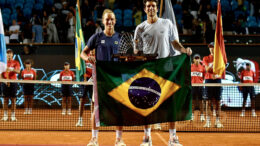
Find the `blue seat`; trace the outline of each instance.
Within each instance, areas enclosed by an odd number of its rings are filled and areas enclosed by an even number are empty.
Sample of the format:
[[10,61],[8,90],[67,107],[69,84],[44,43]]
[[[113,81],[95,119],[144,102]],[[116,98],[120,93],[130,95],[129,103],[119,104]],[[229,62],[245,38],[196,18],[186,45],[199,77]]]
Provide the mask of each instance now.
[[130,19],[124,19],[123,25],[124,23],[124,27],[132,27],[133,25],[133,23],[132,18]]
[[116,22],[116,27],[120,27],[124,24],[123,23],[122,19],[117,19]]
[[25,0],[26,3],[29,3],[34,4],[35,2],[35,0]]
[[229,1],[227,0],[222,0],[221,3],[222,12],[225,13],[231,11],[231,6]]
[[34,5],[34,9],[38,11],[42,11],[43,9],[43,4],[42,3],[38,3]]
[[0,6],[3,7],[4,7],[4,6],[6,2],[6,0],[0,0]]
[[36,0],[36,3],[39,3],[44,4],[44,0]]
[[147,19],[147,15],[145,15],[144,14],[143,19],[142,21],[146,21]]
[[12,15],[11,13],[10,20],[10,21],[15,20],[17,20],[17,13],[13,13]]
[[11,5],[15,4],[15,0],[6,0],[6,4],[10,6],[13,6]]
[[2,8],[2,13],[3,13],[10,15],[11,14],[11,10],[8,8],[4,8],[3,10]]
[[46,5],[49,6],[53,6],[54,2],[54,0],[45,0]]
[[251,26],[251,28],[255,28],[259,25],[258,24],[255,17],[253,16],[248,16],[247,19],[247,25],[250,29]]
[[14,8],[21,7],[19,8],[23,9],[23,3],[16,3]]
[[211,7],[214,9],[218,8],[217,7],[217,0],[211,0],[210,3]]
[[8,15],[4,13],[2,15],[3,22],[5,25],[9,25],[9,15]]
[[26,18],[30,18],[32,14],[32,9],[28,8],[24,8],[23,10],[23,14]]
[[231,7],[232,11],[236,10],[238,8],[238,4],[237,0],[232,0],[231,3]]
[[22,3],[23,5],[24,1],[25,0],[16,0],[16,3]]
[[114,12],[117,19],[122,19],[122,10],[120,9],[115,9]]
[[125,19],[129,19],[132,18],[132,13],[134,12],[130,9],[125,9],[124,12],[123,16],[124,14],[123,18]]
[[24,3],[24,8],[28,8],[32,9],[33,8],[33,4],[31,3],[26,3],[25,5]]
[[237,20],[240,15],[245,16],[245,13],[242,11],[238,10],[234,12],[235,20]]

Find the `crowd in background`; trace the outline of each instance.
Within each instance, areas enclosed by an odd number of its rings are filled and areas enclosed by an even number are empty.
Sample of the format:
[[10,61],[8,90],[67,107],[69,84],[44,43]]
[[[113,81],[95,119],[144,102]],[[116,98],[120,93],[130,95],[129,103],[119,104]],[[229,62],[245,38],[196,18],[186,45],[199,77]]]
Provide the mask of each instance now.
[[[75,10],[76,0],[13,0],[8,1],[0,0],[1,7],[7,40],[11,43],[74,43],[75,23]],[[82,25],[84,36],[86,40],[93,34],[101,31],[102,24],[101,19],[104,8],[111,8],[115,13],[117,18],[116,31],[134,31],[136,26],[146,19],[145,14],[143,11],[143,5],[142,0],[88,0],[80,0],[81,8]],[[176,18],[179,34],[196,35],[199,41],[204,40],[209,43],[213,40],[216,23],[216,18],[217,0],[172,0],[172,3]],[[225,34],[257,34],[260,30],[260,8],[259,1],[255,0],[221,0],[223,21],[223,29]],[[10,1],[16,2],[17,4],[10,4]]]

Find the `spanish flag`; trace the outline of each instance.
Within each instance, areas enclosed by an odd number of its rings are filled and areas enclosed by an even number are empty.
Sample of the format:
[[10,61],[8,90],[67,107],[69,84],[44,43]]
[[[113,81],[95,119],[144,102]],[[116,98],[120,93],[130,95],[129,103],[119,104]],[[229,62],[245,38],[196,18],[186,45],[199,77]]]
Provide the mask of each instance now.
[[213,70],[214,73],[220,76],[225,77],[225,69],[227,61],[225,49],[225,47],[223,35],[222,22],[221,5],[220,0],[218,0],[217,20],[216,25],[215,37],[214,52]]
[[183,54],[182,55],[148,61],[122,62],[96,61],[96,70],[98,98],[98,109],[99,116],[98,123],[102,126],[133,126],[167,122],[182,121],[191,119],[191,107],[192,103],[191,92],[190,63],[190,59],[187,55]]
[[85,72],[85,64],[84,60],[82,60],[80,56],[81,52],[84,48],[85,46],[85,42],[81,26],[80,15],[80,9],[79,0],[77,0],[76,11],[76,25],[75,42],[75,58],[76,74],[76,81],[80,81],[82,79]]

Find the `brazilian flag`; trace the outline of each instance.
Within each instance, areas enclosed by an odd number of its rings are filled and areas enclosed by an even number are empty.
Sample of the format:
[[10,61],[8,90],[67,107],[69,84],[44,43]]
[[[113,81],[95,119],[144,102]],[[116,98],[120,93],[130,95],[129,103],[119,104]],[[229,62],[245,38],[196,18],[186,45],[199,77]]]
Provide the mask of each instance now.
[[98,61],[96,64],[96,70],[98,98],[99,114],[100,126],[133,126],[167,122],[190,120],[191,116],[191,107],[192,103],[191,94],[190,60],[191,59],[184,54],[182,54],[182,55],[148,61],[124,62],[118,62]]
[[75,58],[76,74],[76,81],[79,81],[83,79],[83,76],[85,72],[85,64],[84,60],[82,60],[80,56],[81,52],[84,48],[85,46],[85,42],[82,30],[80,18],[80,8],[79,1],[77,0],[76,11],[76,24],[75,41]]

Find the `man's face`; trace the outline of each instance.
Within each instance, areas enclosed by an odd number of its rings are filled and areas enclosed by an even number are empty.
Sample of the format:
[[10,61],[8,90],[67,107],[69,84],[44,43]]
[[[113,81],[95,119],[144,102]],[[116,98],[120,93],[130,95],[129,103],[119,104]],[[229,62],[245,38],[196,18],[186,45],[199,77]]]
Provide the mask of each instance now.
[[105,28],[114,29],[114,24],[115,26],[116,20],[115,15],[112,13],[106,13],[104,16],[103,21],[103,25],[104,23]]
[[7,58],[8,60],[12,60],[13,56],[13,54],[14,53],[11,52],[7,53]]
[[199,64],[200,60],[200,57],[196,56],[193,60],[195,64]]
[[246,70],[250,70],[251,68],[251,66],[250,65],[246,65]]
[[156,15],[157,15],[158,10],[156,2],[151,1],[147,1],[145,6],[145,10],[144,11],[146,12],[147,16],[152,17]]
[[71,65],[64,65],[64,69],[67,70],[69,70],[70,66]]
[[31,68],[31,64],[29,63],[30,64],[25,64],[26,68]]

